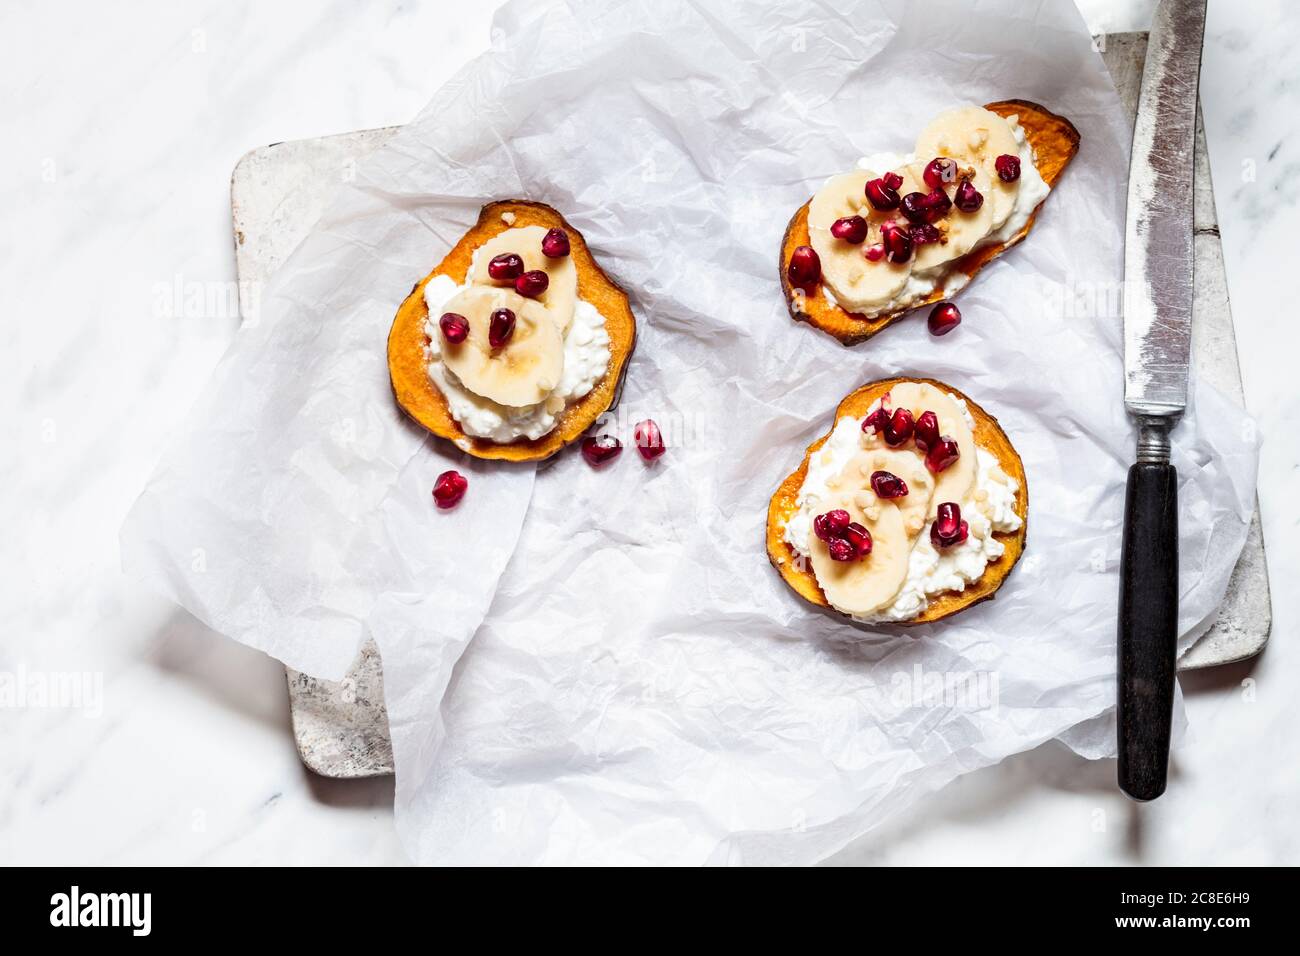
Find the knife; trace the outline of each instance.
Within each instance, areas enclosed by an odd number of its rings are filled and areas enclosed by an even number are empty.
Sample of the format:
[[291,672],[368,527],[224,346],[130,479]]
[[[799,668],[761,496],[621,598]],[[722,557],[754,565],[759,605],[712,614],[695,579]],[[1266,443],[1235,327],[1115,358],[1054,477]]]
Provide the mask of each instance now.
[[1122,549],[1118,631],[1118,783],[1134,800],[1152,800],[1165,791],[1175,682],[1178,603],[1177,473],[1170,461],[1170,432],[1186,407],[1193,300],[1193,166],[1197,91],[1207,0],[1160,0],[1150,32],[1134,135],[1127,200],[1124,285],[1125,405],[1138,427],[1136,462],[1128,472]]

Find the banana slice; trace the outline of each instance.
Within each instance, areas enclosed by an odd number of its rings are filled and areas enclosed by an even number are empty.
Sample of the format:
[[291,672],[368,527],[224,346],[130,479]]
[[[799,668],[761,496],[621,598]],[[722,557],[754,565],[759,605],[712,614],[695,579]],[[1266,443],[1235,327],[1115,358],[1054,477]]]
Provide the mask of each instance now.
[[[543,402],[560,381],[564,356],[563,339],[547,309],[540,302],[523,297],[508,289],[472,286],[453,297],[443,311],[464,314],[470,325],[469,336],[460,344],[441,343],[441,353],[444,364],[472,392],[505,406],[524,407]],[[491,313],[502,308],[513,310],[516,316],[516,325],[510,340],[499,349],[491,348],[488,336]]]
[[924,382],[904,382],[892,387],[887,404],[892,408],[908,408],[917,418],[925,411],[934,411],[938,419],[940,434],[952,438],[957,442],[960,454],[958,460],[939,474],[931,497],[928,517],[934,517],[941,502],[965,502],[975,483],[977,463],[976,447],[971,428],[957,403],[939,388]]
[[1014,206],[1019,182],[1004,183],[998,178],[994,164],[997,156],[1007,154],[1019,156],[1019,144],[1008,121],[1000,115],[978,106],[968,106],[944,112],[934,119],[922,132],[917,140],[916,155],[923,166],[938,155],[981,166],[990,181],[988,190],[981,189],[985,196],[985,205],[992,213],[991,229],[997,229],[1008,219]]
[[[878,436],[870,440],[879,446],[869,448],[854,456],[845,468],[846,483],[855,482],[861,489],[855,493],[855,503],[870,516],[872,509],[890,505],[899,511],[909,540],[915,538],[924,527],[929,517],[931,502],[936,486],[935,478],[929,472],[921,455],[911,448],[889,448]],[[898,498],[881,500],[870,486],[870,476],[877,470],[887,471],[899,477],[908,485],[909,494]]]
[[826,509],[844,508],[852,519],[866,527],[872,536],[873,546],[870,554],[858,560],[838,562],[830,557],[827,544],[813,535],[811,544],[811,563],[816,578],[831,605],[842,612],[853,615],[866,615],[892,601],[906,580],[911,548],[901,511],[890,503],[882,501],[873,518],[857,505],[855,492],[845,492],[831,498]]
[[[944,264],[967,253],[989,234],[993,226],[992,183],[981,165],[964,163],[964,168],[974,169],[972,184],[986,199],[975,213],[962,212],[954,206],[937,226],[946,231],[946,243],[931,243],[917,247],[914,255],[913,272],[920,273]],[[925,164],[918,164],[911,168],[914,178],[921,181]],[[958,182],[944,186],[950,200],[955,198]],[[921,191],[928,191],[928,187],[922,186]]]
[[509,253],[517,254],[523,259],[525,271],[543,270],[547,273],[549,281],[548,289],[537,299],[550,313],[562,335],[572,322],[577,296],[577,274],[572,255],[556,259],[547,258],[540,249],[547,230],[541,226],[527,226],[507,229],[487,241],[476,251],[471,281],[476,284],[503,288],[488,275],[488,263],[496,256]]
[[[874,262],[868,261],[863,254],[866,246],[877,240],[879,223],[894,216],[896,212],[878,213],[867,200],[864,189],[867,181],[880,175],[864,170],[857,170],[831,178],[812,199],[809,210],[808,223],[811,242],[821,261],[823,279],[840,305],[849,312],[867,312],[890,301],[905,286],[912,267],[911,262],[896,265],[884,259]],[[838,218],[861,214],[873,226],[872,235],[866,242],[856,245],[837,239],[830,234],[830,227]]]

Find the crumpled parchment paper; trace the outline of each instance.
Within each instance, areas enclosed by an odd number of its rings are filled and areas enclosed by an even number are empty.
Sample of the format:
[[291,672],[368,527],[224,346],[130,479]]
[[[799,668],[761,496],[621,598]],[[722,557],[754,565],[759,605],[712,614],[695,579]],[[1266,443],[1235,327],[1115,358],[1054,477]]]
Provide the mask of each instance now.
[[[497,15],[490,50],[467,66],[389,146],[372,155],[265,293],[259,324],[242,332],[183,436],[162,463],[123,531],[124,560],[213,627],[316,675],[339,678],[366,633],[380,642],[396,762],[398,826],[414,859],[427,862],[802,863],[822,858],[954,777],[1065,734],[1081,753],[1110,753],[1120,514],[1134,436],[1122,408],[1118,289],[1129,130],[1082,20],[1070,4],[964,3],[512,3]],[[864,381],[897,374],[936,377],[961,389],[999,418],[1027,465],[1031,505],[1027,555],[994,600],[943,623],[910,630],[853,627],[798,600],[767,563],[762,535],[768,495],[829,424],[838,399]],[[473,221],[482,202],[511,196],[545,201],[562,211],[633,300],[640,335],[621,404],[607,424],[629,450],[600,472],[571,450],[539,468],[473,463],[402,419],[390,396],[384,341],[398,303]],[[1079,127],[1083,146],[1025,243],[991,266],[961,295],[962,328],[935,340],[918,316],[851,350],[788,317],[777,282],[778,245],[789,216],[827,178],[870,151],[909,151],[920,128],[942,108],[1014,97],[1041,102]],[[1244,412],[1203,386],[1176,435],[1182,527],[1183,643],[1213,620],[1252,512],[1256,446]],[[453,464],[470,473],[470,492],[457,511],[437,514],[428,495],[436,473]],[[658,420],[672,448],[649,467],[631,449],[631,424],[647,416]]]

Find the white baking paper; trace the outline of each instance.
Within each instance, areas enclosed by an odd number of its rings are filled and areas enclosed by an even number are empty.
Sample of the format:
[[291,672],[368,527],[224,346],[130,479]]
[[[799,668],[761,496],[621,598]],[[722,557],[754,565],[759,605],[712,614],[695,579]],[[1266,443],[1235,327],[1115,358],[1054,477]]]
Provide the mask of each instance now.
[[[1121,405],[1119,287],[1129,129],[1079,14],[1066,3],[574,3],[512,3],[497,15],[490,50],[466,67],[392,143],[371,156],[269,289],[258,327],[241,334],[187,432],[167,456],[123,532],[126,561],[215,628],[318,675],[337,678],[366,633],[381,644],[396,764],[398,828],[416,861],[452,863],[808,863],[828,855],[951,778],[1065,734],[1080,753],[1110,754],[1120,513],[1134,437]],[[434,475],[461,456],[403,421],[391,402],[383,342],[397,304],[474,219],[481,202],[510,196],[550,202],[583,232],[603,267],[632,294],[640,335],[619,409],[606,426],[631,447],[631,423],[654,417],[672,448],[652,466],[631,451],[598,472],[571,451],[536,469],[472,464],[470,493],[456,512],[436,514],[428,497]],[[767,563],[762,535],[769,494],[829,425],[837,401],[862,382],[901,373],[947,380],[998,417],[1025,460],[1030,490],[1028,553],[995,599],[944,623],[909,630],[853,627],[798,600]],[[945,107],[1016,97],[1037,101],[1073,120],[1083,146],[1026,242],[989,267],[960,297],[963,326],[939,340],[916,317],[851,350],[788,317],[777,282],[778,247],[788,218],[822,181],[871,151],[909,151],[920,126]],[[1191,636],[1211,621],[1245,537],[1254,497],[1255,435],[1243,411],[1202,385],[1176,437],[1182,526],[1182,630]]]

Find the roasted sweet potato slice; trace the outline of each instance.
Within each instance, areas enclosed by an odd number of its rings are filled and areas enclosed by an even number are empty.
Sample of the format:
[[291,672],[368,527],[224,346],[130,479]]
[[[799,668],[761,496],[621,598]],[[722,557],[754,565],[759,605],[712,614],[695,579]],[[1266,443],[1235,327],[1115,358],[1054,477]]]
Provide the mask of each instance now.
[[[543,460],[576,440],[617,401],[635,341],[636,326],[627,295],[606,274],[592,256],[580,232],[570,225],[556,210],[544,204],[522,200],[506,200],[485,204],[477,221],[434,270],[415,286],[398,310],[388,338],[388,363],[394,396],[402,409],[425,428],[478,458],[523,461]],[[551,431],[539,439],[499,443],[465,434],[451,414],[445,398],[429,378],[425,354],[427,309],[423,289],[434,276],[445,275],[463,284],[475,249],[508,228],[532,225],[564,229],[568,235],[577,275],[578,296],[592,304],[604,318],[610,341],[611,358],[605,375],[587,395],[567,407]]]
[[[793,216],[784,235],[780,258],[780,281],[791,315],[797,321],[806,322],[834,336],[846,345],[854,345],[871,337],[898,320],[909,312],[941,300],[944,294],[938,292],[906,309],[872,318],[854,314],[831,304],[820,294],[820,282],[809,296],[797,295],[788,278],[788,268],[792,253],[798,246],[811,244],[808,226],[809,203],[805,203]],[[987,104],[986,109],[1004,116],[1016,114],[1029,142],[1037,153],[1037,168],[1048,185],[1054,187],[1079,148],[1080,134],[1070,122],[1039,105],[1025,100],[1008,100]],[[955,261],[953,266],[973,278],[983,266],[1023,239],[1032,227],[1036,218],[1036,211],[1020,232],[1008,242],[980,248]]]
[[[1023,463],[995,418],[955,388],[935,380],[894,378],[866,384],[848,395],[837,408],[831,427],[843,417],[864,417],[873,403],[895,386],[903,382],[918,381],[933,385],[963,400],[975,421],[973,436],[976,444],[994,454],[1007,475],[1019,483],[1014,509],[1022,520],[1021,529],[1012,533],[993,533],[1005,547],[1004,555],[987,565],[981,577],[962,592],[947,592],[932,596],[926,609],[915,618],[897,624],[907,626],[938,621],[992,597],[1006,579],[1024,551],[1028,520],[1028,492]],[[766,529],[766,547],[770,562],[798,595],[813,604],[830,608],[808,561],[803,561],[784,539],[785,524],[797,512],[796,499],[807,473],[810,457],[820,449],[830,435],[830,431],[807,448],[799,467],[782,481],[770,500]]]

